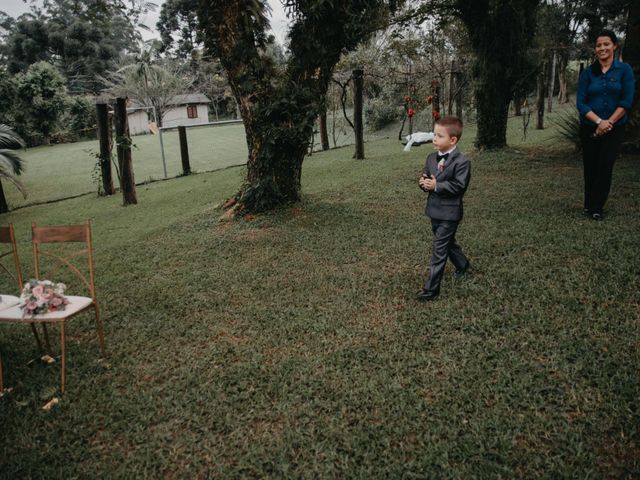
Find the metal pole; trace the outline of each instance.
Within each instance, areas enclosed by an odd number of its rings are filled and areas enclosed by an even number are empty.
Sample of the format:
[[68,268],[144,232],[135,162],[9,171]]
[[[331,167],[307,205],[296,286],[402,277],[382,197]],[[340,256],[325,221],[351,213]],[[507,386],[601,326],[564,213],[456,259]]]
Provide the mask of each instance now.
[[158,129],[160,145],[162,162],[163,166],[164,178],[167,179],[167,171],[165,154],[163,140],[162,132],[162,128],[163,127],[159,126],[157,109],[158,108],[154,107],[154,115]]

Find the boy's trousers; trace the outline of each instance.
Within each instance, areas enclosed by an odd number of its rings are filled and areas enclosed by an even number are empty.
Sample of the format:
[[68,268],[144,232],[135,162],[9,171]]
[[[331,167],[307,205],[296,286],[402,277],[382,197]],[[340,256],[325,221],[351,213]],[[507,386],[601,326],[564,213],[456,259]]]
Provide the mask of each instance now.
[[432,230],[434,235],[430,271],[429,277],[426,282],[424,289],[430,292],[439,292],[442,278],[446,265],[447,259],[451,260],[457,270],[461,270],[467,267],[468,261],[461,248],[456,242],[455,237],[459,221],[440,220],[432,219]]

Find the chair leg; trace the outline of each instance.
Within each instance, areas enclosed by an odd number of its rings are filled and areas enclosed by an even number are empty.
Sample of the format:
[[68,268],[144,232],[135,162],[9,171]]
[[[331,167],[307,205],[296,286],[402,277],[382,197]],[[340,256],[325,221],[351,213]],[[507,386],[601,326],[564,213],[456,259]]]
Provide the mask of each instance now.
[[64,393],[65,387],[65,378],[66,370],[65,372],[66,363],[65,340],[65,322],[61,320],[60,325],[60,330],[61,338],[60,336],[61,354],[61,393]]
[[36,340],[40,354],[42,355],[43,351],[43,347],[35,325],[36,324],[32,323],[30,325],[34,336]]
[[106,353],[106,350],[104,338],[103,327],[102,322],[100,318],[98,305],[94,303],[94,309],[95,313],[96,325],[98,332],[101,350],[103,357]]
[[3,368],[2,359],[0,355],[0,396],[2,395],[4,391],[3,380]]
[[45,323],[42,323],[42,327],[44,334],[46,347],[48,352],[46,352],[52,356],[53,356],[53,353],[50,342],[47,328]]

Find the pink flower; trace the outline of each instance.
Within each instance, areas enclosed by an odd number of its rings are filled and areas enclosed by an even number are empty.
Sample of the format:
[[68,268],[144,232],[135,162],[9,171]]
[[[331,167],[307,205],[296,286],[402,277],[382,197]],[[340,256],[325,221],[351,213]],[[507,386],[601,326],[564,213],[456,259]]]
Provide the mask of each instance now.
[[39,297],[43,295],[44,293],[44,289],[42,285],[38,285],[32,288],[32,294],[37,297]]
[[58,297],[56,297],[51,300],[51,302],[52,306],[56,307],[64,303],[62,299]]
[[30,311],[31,311],[35,310],[38,306],[36,302],[31,301],[26,304],[26,309]]

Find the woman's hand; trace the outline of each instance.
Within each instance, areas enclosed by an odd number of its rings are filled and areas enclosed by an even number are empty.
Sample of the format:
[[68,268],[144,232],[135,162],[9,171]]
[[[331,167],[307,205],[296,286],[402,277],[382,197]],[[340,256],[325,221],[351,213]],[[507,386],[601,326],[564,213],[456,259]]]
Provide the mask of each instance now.
[[595,132],[596,136],[601,136],[611,131],[613,127],[613,123],[609,120],[605,120],[603,119],[597,127]]

